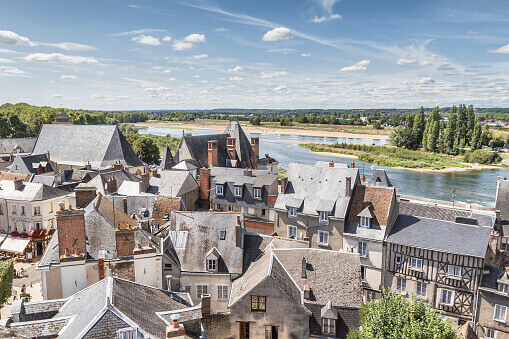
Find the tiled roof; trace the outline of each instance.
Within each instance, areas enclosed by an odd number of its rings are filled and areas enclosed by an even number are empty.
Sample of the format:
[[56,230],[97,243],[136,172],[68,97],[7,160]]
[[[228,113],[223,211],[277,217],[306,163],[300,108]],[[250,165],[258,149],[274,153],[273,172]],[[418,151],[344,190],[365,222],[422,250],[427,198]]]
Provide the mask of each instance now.
[[395,202],[395,187],[374,187],[359,185],[357,185],[354,191],[350,211],[348,215],[348,221],[351,222],[359,223],[360,219],[359,215],[362,211],[371,206],[370,211],[374,214],[374,218],[371,220],[372,224],[383,226],[388,226],[390,214]]
[[171,197],[159,195],[154,202],[153,206],[152,217],[154,221],[154,224],[158,225],[162,225],[168,221],[171,215],[172,211],[180,211],[182,206],[182,198],[178,197]]

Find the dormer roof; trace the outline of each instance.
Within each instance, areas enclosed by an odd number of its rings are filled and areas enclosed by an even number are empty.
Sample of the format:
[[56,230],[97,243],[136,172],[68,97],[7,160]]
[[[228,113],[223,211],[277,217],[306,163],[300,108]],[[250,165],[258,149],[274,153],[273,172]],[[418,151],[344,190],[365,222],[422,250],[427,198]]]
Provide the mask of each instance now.
[[369,205],[367,206],[356,216],[361,217],[374,218],[373,207],[372,205]]

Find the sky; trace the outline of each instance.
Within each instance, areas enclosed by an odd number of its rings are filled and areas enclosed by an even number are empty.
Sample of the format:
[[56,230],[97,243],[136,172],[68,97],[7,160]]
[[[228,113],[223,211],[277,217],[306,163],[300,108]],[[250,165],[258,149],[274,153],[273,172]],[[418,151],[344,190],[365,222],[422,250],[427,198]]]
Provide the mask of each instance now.
[[259,0],[255,1],[163,0],[97,0],[77,1],[3,0],[0,13],[0,103],[26,102],[34,105],[101,110],[255,108],[405,108],[441,106],[464,103],[480,107],[509,107],[509,1],[491,0],[384,0]]

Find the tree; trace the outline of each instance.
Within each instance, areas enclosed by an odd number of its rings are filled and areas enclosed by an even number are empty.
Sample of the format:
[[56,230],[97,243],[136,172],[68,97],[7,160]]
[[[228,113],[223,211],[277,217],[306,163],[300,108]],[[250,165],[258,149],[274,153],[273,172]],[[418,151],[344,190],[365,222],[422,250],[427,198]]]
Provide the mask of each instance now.
[[14,264],[12,259],[7,260],[0,261],[0,307],[1,309],[12,293],[12,285],[14,277]]
[[448,154],[455,154],[454,151],[454,143],[456,135],[457,117],[455,106],[453,106],[453,108],[449,117],[445,133],[445,140],[446,148],[445,152]]
[[456,139],[458,139],[458,143],[467,136],[467,127],[468,125],[466,111],[466,106],[462,104],[462,105],[459,106],[458,112],[458,116],[456,134]]
[[261,118],[258,116],[252,116],[251,118],[250,116],[249,122],[253,125],[261,125]]
[[431,128],[429,132],[428,139],[427,147],[433,152],[436,152],[437,148],[437,144],[439,140],[440,134],[440,122],[438,121],[434,121]]
[[419,112],[417,115],[414,120],[413,132],[415,139],[418,143],[422,142],[423,138],[423,136],[426,124],[424,110],[422,106],[421,107]]
[[476,150],[481,148],[481,141],[482,131],[480,122],[476,122],[475,127],[474,126],[471,142],[471,146],[472,150]]
[[473,105],[469,105],[467,113],[467,131],[466,140],[471,140],[472,136],[476,121],[475,116]]
[[[138,156],[142,161],[146,163],[151,164],[159,160],[160,156],[160,152],[158,147],[156,143],[150,138],[146,137],[138,137],[132,144],[133,149]],[[134,136],[130,134],[126,136],[129,137]],[[128,141],[129,143],[129,138]]]
[[120,130],[124,135],[131,134],[137,134],[139,129],[132,124],[130,123],[123,123],[119,125],[118,126]]
[[360,321],[362,330],[358,331],[351,331],[348,335],[348,339],[394,339],[398,338],[413,339],[429,338],[452,339],[456,339],[455,331],[452,328],[449,321],[442,319],[440,315],[422,300],[415,298],[409,302],[406,297],[390,291],[383,291],[381,299],[373,302],[363,304],[360,313]]

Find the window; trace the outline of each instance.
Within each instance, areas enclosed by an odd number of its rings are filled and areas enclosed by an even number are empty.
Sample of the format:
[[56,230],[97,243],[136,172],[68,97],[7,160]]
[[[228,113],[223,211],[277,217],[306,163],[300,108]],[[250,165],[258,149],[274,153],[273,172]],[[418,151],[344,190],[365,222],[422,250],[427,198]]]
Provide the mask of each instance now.
[[253,296],[252,294],[251,299],[251,311],[260,311],[265,312],[266,308],[266,297],[264,296]]
[[497,331],[491,328],[485,328],[484,333],[484,338],[487,339],[496,339],[497,333]]
[[39,230],[43,227],[41,227],[41,223],[39,222],[35,222],[34,224],[35,226],[34,225],[35,229],[34,227],[35,230]]
[[367,242],[363,241],[359,241],[358,244],[358,253],[362,256],[367,256]]
[[366,280],[366,268],[365,266],[361,266],[361,280],[364,281]]
[[370,226],[370,218],[366,217],[360,217],[360,226],[365,228],[369,228]]
[[328,212],[319,212],[319,221],[322,222],[328,222]]
[[0,207],[0,215],[3,215],[3,208],[1,204]]
[[426,283],[418,282],[417,281],[416,294],[419,297],[425,298],[427,295],[427,285]]
[[255,215],[255,208],[249,207],[248,206],[247,213],[249,215]]
[[53,211],[53,205],[54,204],[50,203],[48,205],[48,210],[51,214]]
[[223,185],[217,184],[216,185],[216,194],[222,196],[223,194]]
[[400,265],[401,263],[401,255],[400,257],[399,255],[395,257],[395,263],[396,265]]
[[10,213],[14,214],[17,214],[17,206],[16,205],[12,205],[12,212]]
[[329,245],[329,232],[325,231],[318,231],[318,245],[327,246]]
[[367,298],[366,296],[367,302],[370,302],[375,301],[377,296],[376,297],[376,292],[374,291],[367,291]]
[[462,271],[461,267],[452,265],[448,265],[448,271],[447,275],[450,277],[457,278],[461,278],[462,276]]
[[422,271],[422,267],[423,263],[422,259],[416,258],[411,258],[411,269],[415,270]]
[[287,229],[287,236],[290,237],[297,238],[297,227],[295,226],[288,226]]
[[37,216],[41,215],[41,210],[40,206],[34,206],[34,211],[33,209],[34,213],[33,211],[34,216]]
[[221,240],[225,240],[226,235],[226,231],[220,231],[219,238]]
[[440,296],[440,301],[439,299],[440,304],[451,306],[454,304],[454,291],[449,290],[445,289],[442,289]]
[[326,334],[335,335],[336,333],[336,326],[335,319],[326,318],[322,318],[322,334]]
[[291,218],[295,218],[297,216],[297,212],[295,207],[289,207],[288,210],[288,217]]
[[506,306],[498,305],[496,303],[495,308],[494,315],[493,319],[496,321],[503,322],[507,321],[506,320],[507,307]]
[[401,278],[397,278],[397,284],[396,289],[398,293],[406,293],[406,287],[407,283],[406,279]]
[[278,337],[278,327],[276,326],[266,325],[265,328],[265,339],[277,339]]
[[224,300],[228,299],[228,286],[217,286],[217,299],[220,300]]
[[172,265],[171,263],[168,263],[164,264],[164,270],[172,270]]
[[266,210],[264,209],[261,210],[261,215],[264,216],[266,215]]
[[207,294],[207,285],[197,285],[197,298],[201,298],[203,296],[201,295]]
[[137,330],[132,328],[125,328],[117,330],[117,339],[137,339]]
[[234,191],[235,197],[242,197],[242,186],[235,186]]
[[505,283],[498,283],[498,290],[505,293],[509,293],[509,284]]
[[227,205],[227,209],[229,212],[233,212],[234,210],[234,206],[232,205]]
[[21,214],[22,216],[26,215],[26,210],[25,206],[22,205],[21,208]]
[[207,270],[210,271],[217,271],[217,259],[207,259]]
[[221,205],[217,203],[214,203],[214,210],[219,211],[221,210]]
[[239,322],[239,338],[242,339],[249,339],[249,322]]
[[257,199],[262,199],[262,192],[261,188],[254,188],[254,198]]

